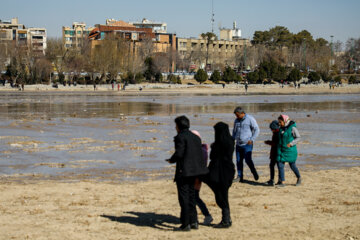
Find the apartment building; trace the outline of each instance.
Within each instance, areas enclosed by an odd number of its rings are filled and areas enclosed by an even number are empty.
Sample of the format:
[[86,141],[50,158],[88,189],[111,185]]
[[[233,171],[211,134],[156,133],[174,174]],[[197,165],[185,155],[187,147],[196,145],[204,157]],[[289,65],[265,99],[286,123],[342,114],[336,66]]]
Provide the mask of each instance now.
[[86,24],[83,22],[73,22],[72,27],[68,27],[64,26],[62,28],[63,43],[66,49],[67,48],[80,48],[88,38],[89,34],[94,28],[95,27],[92,27],[86,28]]
[[29,39],[28,38],[29,45],[30,45],[33,52],[45,55],[45,51],[47,47],[47,38],[46,29],[44,28],[30,28],[28,29]]
[[145,18],[140,22],[130,22],[130,24],[131,24],[138,28],[150,28],[155,33],[167,33],[167,24],[165,23],[151,21]]
[[5,50],[7,54],[9,44],[14,44],[19,47],[23,47],[23,48],[38,54],[43,55],[45,54],[47,33],[45,28],[26,28],[24,24],[20,24],[17,17],[10,20],[12,21],[0,21],[0,44],[6,45]]
[[[154,54],[162,55],[166,54],[170,52],[176,52],[176,34],[174,34],[163,32],[159,32],[157,29],[158,25],[154,25],[149,24],[144,27],[139,26],[141,25],[136,26],[130,23],[124,21],[111,19],[106,19],[106,25],[96,24],[94,29],[90,32],[89,37],[91,41],[91,48],[94,49],[101,46],[103,40],[108,39],[122,39],[129,42],[129,49],[133,49],[129,53],[137,56],[140,48],[148,44],[150,39]],[[173,62],[170,67],[170,71],[174,71],[175,67],[175,63]],[[155,26],[155,30],[151,28]]]

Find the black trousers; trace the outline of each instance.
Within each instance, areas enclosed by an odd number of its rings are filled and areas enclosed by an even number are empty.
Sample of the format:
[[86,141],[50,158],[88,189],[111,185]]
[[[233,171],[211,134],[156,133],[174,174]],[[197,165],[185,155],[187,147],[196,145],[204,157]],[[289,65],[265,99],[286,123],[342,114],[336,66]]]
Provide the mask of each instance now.
[[278,165],[278,163],[276,159],[274,158],[272,158],[271,157],[269,166],[270,170],[270,179],[274,181],[275,173],[275,165]]
[[215,199],[217,204],[222,210],[222,221],[227,223],[231,221],[230,212],[230,208],[228,199],[228,195],[229,187],[227,187],[221,184],[217,183],[208,183],[209,187],[211,188],[215,195]]
[[195,192],[194,185],[195,181],[195,177],[184,177],[176,179],[177,188],[178,192],[178,198],[181,209],[180,218],[182,226],[186,226],[193,223],[197,222],[197,214],[196,207]]

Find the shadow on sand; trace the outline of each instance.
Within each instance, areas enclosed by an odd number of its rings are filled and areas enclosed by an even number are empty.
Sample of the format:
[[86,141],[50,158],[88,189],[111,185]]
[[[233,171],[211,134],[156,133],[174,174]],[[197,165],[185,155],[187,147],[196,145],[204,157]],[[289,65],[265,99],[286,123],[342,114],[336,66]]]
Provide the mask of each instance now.
[[269,185],[266,183],[259,182],[255,181],[247,180],[244,179],[242,183],[245,184],[247,184],[255,186],[264,186],[268,187]]
[[117,216],[105,215],[105,214],[100,216],[106,218],[107,218],[113,221],[121,223],[127,223],[132,224],[136,226],[142,226],[155,228],[163,230],[169,230],[173,231],[174,229],[174,224],[178,224],[180,223],[179,218],[171,215],[165,214],[158,214],[151,212],[144,213],[142,212],[135,212],[131,211],[129,212],[125,212],[126,214],[130,214],[134,216]]

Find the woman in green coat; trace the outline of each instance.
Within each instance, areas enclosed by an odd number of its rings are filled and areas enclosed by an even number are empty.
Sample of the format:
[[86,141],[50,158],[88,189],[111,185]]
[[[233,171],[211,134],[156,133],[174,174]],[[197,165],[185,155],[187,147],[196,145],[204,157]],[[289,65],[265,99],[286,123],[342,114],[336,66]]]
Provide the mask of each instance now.
[[285,186],[285,178],[284,167],[286,162],[288,162],[292,170],[297,177],[297,181],[296,186],[301,185],[301,178],[300,173],[296,165],[297,156],[298,156],[296,144],[300,141],[300,136],[299,132],[296,127],[296,123],[290,120],[289,116],[285,115],[280,115],[278,119],[279,121],[280,129],[279,133],[278,154],[277,159],[280,178],[277,184],[279,186]]

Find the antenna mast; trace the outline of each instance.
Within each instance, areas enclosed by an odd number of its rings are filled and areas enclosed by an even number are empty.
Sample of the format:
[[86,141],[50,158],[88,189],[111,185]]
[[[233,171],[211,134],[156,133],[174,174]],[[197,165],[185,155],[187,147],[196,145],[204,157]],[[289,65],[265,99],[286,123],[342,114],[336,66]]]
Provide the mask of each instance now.
[[212,15],[211,19],[212,29],[212,33],[214,33],[214,20],[215,22],[214,18],[214,14],[215,16],[214,11],[214,1],[212,0]]

